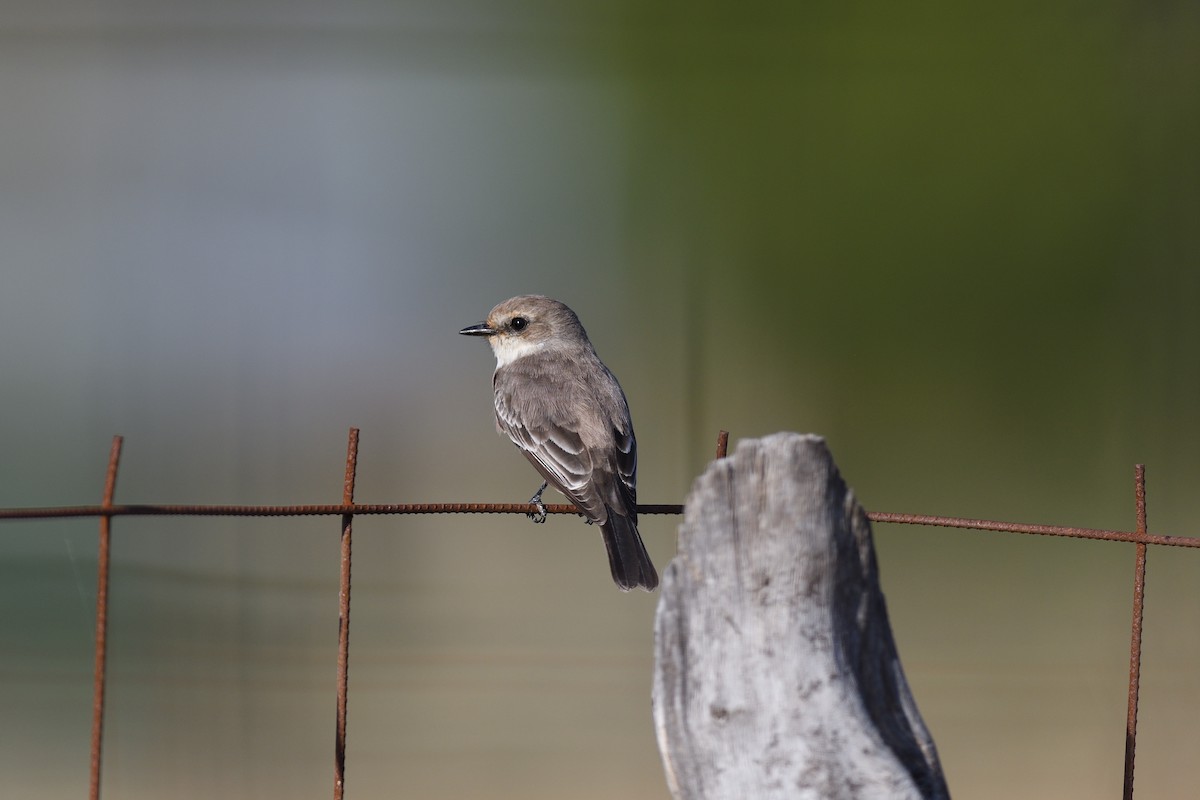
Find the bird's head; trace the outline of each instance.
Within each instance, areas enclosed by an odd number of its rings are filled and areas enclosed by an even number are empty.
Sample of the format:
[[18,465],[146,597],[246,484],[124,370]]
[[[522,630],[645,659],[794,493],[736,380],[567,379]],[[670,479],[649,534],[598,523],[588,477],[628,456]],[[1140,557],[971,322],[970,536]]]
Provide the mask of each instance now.
[[575,313],[563,303],[541,295],[523,295],[508,299],[495,306],[484,321],[459,330],[462,335],[486,336],[497,358],[498,368],[526,355],[550,348],[571,349],[588,343],[587,336]]

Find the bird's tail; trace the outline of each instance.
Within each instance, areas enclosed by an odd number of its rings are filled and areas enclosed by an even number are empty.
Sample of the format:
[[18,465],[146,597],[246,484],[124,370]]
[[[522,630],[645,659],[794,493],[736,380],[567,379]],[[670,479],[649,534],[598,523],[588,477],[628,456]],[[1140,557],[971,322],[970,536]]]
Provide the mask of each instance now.
[[628,517],[619,515],[609,507],[607,521],[600,526],[607,551],[613,580],[624,592],[639,586],[650,592],[657,587],[659,580],[654,566],[645,548],[634,521]]

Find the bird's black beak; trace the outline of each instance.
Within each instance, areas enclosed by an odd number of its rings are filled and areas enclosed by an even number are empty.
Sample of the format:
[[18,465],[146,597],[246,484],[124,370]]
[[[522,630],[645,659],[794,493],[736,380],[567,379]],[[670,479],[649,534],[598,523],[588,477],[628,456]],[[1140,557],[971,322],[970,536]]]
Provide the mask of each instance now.
[[464,328],[460,330],[460,334],[474,336],[492,336],[498,332],[487,325],[486,321],[483,321]]

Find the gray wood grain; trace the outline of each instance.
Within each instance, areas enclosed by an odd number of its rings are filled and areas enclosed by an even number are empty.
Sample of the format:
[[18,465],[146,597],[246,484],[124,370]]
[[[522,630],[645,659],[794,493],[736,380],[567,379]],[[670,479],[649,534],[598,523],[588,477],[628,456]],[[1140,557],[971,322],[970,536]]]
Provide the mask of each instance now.
[[656,663],[652,709],[668,782],[675,798],[693,800],[796,798],[949,798],[934,744],[917,710],[896,651],[880,586],[869,520],[841,478],[822,437],[786,433],[740,442],[731,457],[713,463],[692,487],[680,533],[679,553],[664,572],[656,620]]

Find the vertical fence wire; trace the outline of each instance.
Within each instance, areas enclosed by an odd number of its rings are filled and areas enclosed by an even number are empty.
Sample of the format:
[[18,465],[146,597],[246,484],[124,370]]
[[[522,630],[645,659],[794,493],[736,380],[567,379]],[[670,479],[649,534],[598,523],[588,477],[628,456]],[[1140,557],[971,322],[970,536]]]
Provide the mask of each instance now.
[[[101,515],[99,523],[98,565],[94,664],[93,713],[91,737],[89,800],[99,800],[100,786],[103,728],[105,710],[108,608],[108,595],[110,564],[111,515]],[[101,508],[112,508],[123,437],[118,435],[113,437],[107,467]]]
[[[339,634],[337,668],[337,681],[334,800],[342,800],[345,787],[345,765],[348,683],[351,571],[351,541],[353,514],[347,513],[342,515],[339,603]],[[353,506],[356,475],[359,429],[351,428],[349,433],[343,493],[343,506]]]
[[[1139,695],[1147,545],[1145,541],[1137,541],[1135,545],[1135,562],[1134,593],[1131,632],[1131,640],[1124,765],[1123,800],[1132,800],[1136,743],[1136,735]],[[1145,465],[1137,464],[1135,470],[1136,533],[1143,537],[1147,534],[1145,475]]]

